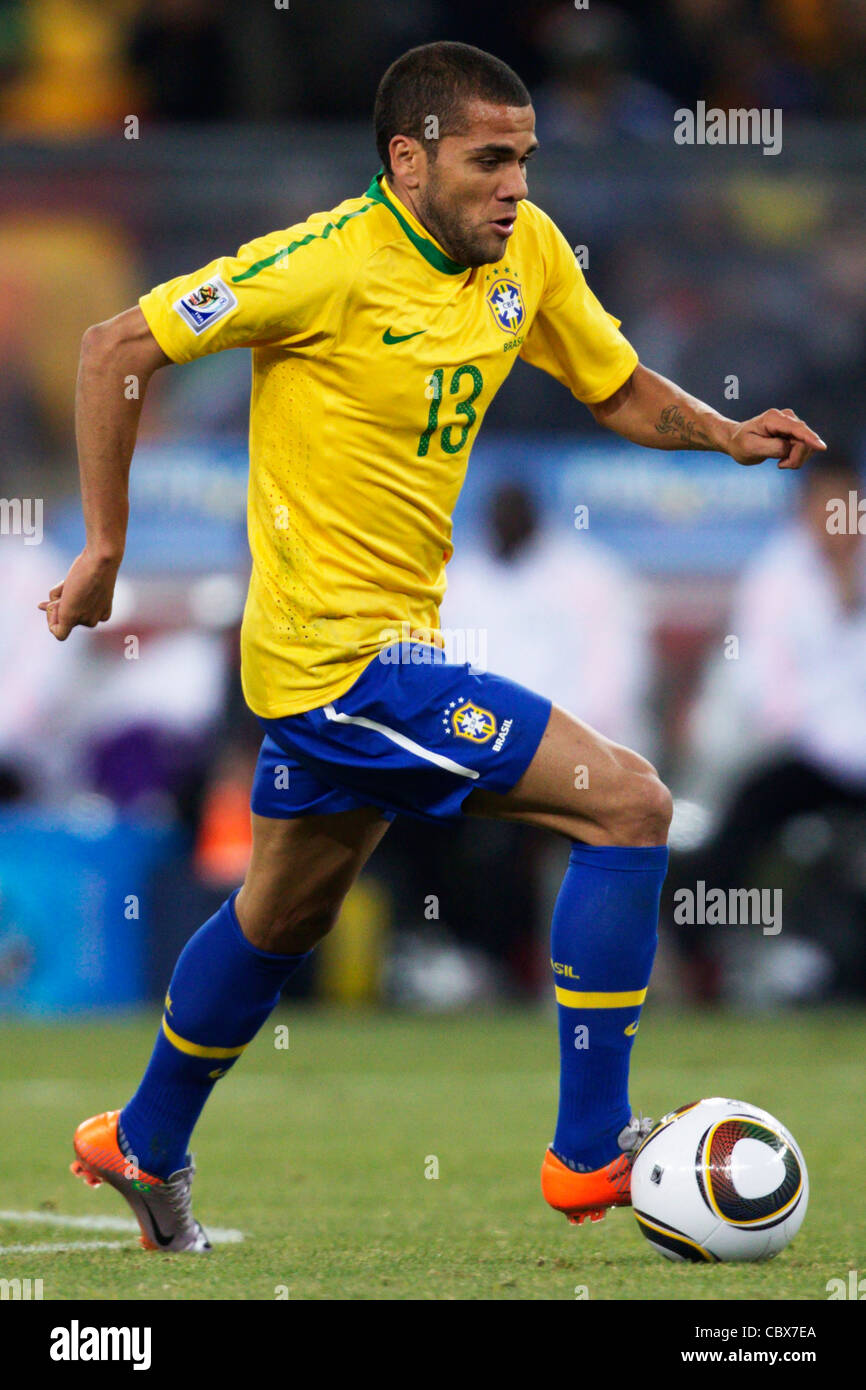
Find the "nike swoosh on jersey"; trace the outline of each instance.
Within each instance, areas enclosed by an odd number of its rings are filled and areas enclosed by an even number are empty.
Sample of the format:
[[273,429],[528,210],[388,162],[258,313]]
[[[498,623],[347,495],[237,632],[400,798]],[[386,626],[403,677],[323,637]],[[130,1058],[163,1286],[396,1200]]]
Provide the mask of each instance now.
[[389,327],[384,333],[382,340],[384,343],[389,345],[403,342],[426,332],[428,330],[416,330],[415,332],[403,335],[393,335]]

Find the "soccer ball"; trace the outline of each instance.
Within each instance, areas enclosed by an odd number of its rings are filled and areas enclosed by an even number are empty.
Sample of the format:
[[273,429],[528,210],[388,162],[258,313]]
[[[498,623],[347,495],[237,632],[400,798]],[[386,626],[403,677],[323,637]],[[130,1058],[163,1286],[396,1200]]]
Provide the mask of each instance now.
[[786,1246],[798,1231],[806,1212],[809,1188],[805,1160],[793,1136],[769,1113],[750,1104],[717,1097],[686,1104],[664,1116],[639,1149],[633,1165],[631,1183],[632,1206],[641,1231],[656,1251],[668,1259],[693,1262],[754,1261],[772,1258]]

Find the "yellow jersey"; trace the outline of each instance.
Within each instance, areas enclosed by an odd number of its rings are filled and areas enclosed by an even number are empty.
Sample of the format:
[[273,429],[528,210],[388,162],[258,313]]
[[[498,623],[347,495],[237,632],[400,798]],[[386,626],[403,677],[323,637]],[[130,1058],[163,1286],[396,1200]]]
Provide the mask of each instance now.
[[264,236],[194,272],[158,286],[139,300],[148,325],[166,356],[179,364],[225,348],[252,348],[248,530],[253,565],[241,632],[242,686],[250,710],[266,718],[284,717],[324,705],[346,692],[375,653],[408,631],[435,643],[451,545],[452,514],[484,413],[518,356],[556,377],[583,403],[598,403],[616,392],[637,366],[637,354],[591,292],[564,236],[541,209],[524,199],[502,261],[470,269],[455,263],[394,194],[380,170],[366,191],[283,231]]

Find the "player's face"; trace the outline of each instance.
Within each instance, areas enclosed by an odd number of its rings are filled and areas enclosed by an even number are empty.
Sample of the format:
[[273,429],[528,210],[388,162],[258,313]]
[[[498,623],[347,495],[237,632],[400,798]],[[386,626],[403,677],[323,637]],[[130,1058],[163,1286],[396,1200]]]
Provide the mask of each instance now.
[[536,148],[534,107],[497,106],[475,101],[467,108],[467,132],[441,138],[434,161],[426,157],[416,200],[421,220],[452,258],[463,265],[474,266],[497,262],[504,256],[518,213],[518,203],[527,196],[526,164]]

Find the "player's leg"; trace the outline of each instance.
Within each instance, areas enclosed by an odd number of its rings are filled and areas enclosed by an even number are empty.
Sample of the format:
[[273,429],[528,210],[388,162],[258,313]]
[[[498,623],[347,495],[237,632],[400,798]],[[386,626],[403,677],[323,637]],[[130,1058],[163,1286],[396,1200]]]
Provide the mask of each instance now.
[[561,1069],[559,1112],[555,1135],[541,1171],[546,1200],[573,1219],[598,1218],[606,1207],[629,1202],[629,1151],[642,1136],[633,1121],[627,1090],[630,1054],[655,954],[660,893],[667,867],[667,839],[672,799],[651,765],[638,755],[606,739],[555,705],[544,735],[528,768],[509,793],[476,790],[464,801],[464,812],[540,825],[557,831],[573,842],[568,866],[554,911],[551,938],[551,956],[559,1018]]
[[665,844],[671,816],[672,798],[651,763],[633,751],[610,740],[555,704],[543,735],[529,766],[511,790],[501,793],[480,789],[471,792],[462,805],[465,813],[533,824],[594,846],[655,846]]
[[[427,819],[447,818],[466,812],[522,820],[555,830],[575,842],[555,913],[553,939],[563,1055],[562,1105],[554,1143],[563,1158],[550,1157],[569,1181],[567,1210],[594,1210],[628,1200],[628,1175],[614,1155],[624,1156],[619,1137],[633,1141],[627,1090],[629,1053],[655,950],[660,886],[666,869],[670,797],[647,761],[608,741],[534,692],[506,678],[447,662],[437,648],[421,643],[397,643],[370,662],[352,688],[328,705],[282,721],[263,721],[273,742],[333,785],[365,801]],[[571,1179],[585,1179],[576,1198]]]
[[215,1081],[231,1068],[273,1010],[283,986],[336,921],[346,893],[388,825],[374,808],[360,808],[342,813],[282,820],[253,815],[253,849],[244,883],[195,934],[182,951],[169,984],[163,1021],[151,1062],[139,1088],[121,1115],[121,1128],[141,1166],[163,1178],[183,1165],[190,1135]]
[[247,941],[261,951],[291,954],[308,953],[334,926],[347,893],[391,823],[374,807],[362,807],[342,813],[305,817],[285,821],[252,814],[253,838],[250,865],[234,902],[236,916]]
[[76,1130],[74,1171],[85,1179],[111,1182],[130,1202],[142,1226],[143,1244],[174,1250],[199,1250],[209,1248],[189,1209],[190,1162],[187,1151],[191,1133],[215,1084],[233,1066],[277,1004],[282,986],[336,921],[345,895],[388,827],[389,820],[371,806],[359,806],[342,812],[277,819],[253,814],[253,853],[244,883],[192,937],[180,955],[168,989],[162,1024],[148,1066],[136,1093],[122,1111],[94,1117]]

